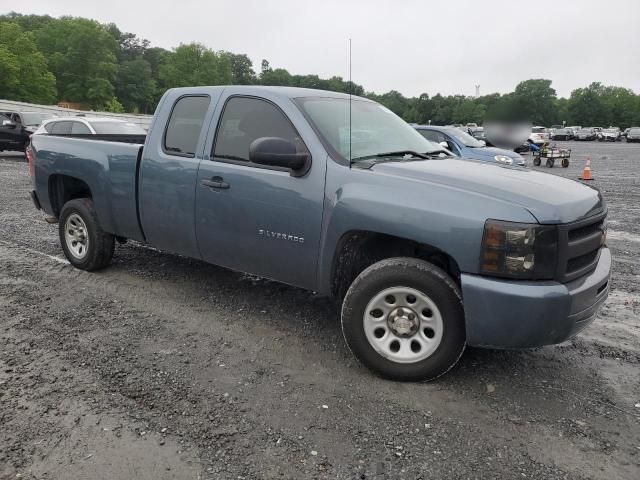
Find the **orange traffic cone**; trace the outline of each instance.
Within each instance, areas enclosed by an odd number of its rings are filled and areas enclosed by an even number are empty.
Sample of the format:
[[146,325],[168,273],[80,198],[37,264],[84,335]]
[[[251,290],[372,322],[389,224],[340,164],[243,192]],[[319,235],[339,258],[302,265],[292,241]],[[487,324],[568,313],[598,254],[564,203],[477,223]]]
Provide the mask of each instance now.
[[591,174],[591,159],[589,158],[588,157],[585,167],[584,166],[582,177],[578,178],[581,180],[585,181],[589,181],[594,180],[594,179]]

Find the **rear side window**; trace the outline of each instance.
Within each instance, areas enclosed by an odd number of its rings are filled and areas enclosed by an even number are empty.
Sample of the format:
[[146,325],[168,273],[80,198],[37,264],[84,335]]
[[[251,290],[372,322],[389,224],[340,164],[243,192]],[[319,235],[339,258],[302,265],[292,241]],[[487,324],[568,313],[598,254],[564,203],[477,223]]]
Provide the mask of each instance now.
[[432,142],[439,143],[445,141],[447,141],[447,138],[440,132],[432,130],[418,130],[420,134],[426,138],[428,140]]
[[268,101],[249,97],[231,97],[226,104],[217,131],[213,156],[218,160],[249,161],[249,149],[252,142],[258,138],[267,137],[278,137],[288,140],[296,145],[298,153],[308,152],[301,138],[289,120],[280,109]]
[[51,129],[50,133],[55,134],[70,134],[71,132],[72,126],[72,122],[70,121],[59,121],[61,122],[56,122]]
[[91,132],[87,126],[80,122],[75,121],[70,123],[74,124],[72,126],[71,133],[74,134],[91,134]]
[[44,125],[44,128],[47,133],[52,133],[52,129],[57,122],[51,122]]
[[203,125],[204,119],[211,100],[208,96],[186,96],[177,100],[174,106],[166,128],[163,145],[165,152],[169,154],[190,157],[194,157],[198,141]]

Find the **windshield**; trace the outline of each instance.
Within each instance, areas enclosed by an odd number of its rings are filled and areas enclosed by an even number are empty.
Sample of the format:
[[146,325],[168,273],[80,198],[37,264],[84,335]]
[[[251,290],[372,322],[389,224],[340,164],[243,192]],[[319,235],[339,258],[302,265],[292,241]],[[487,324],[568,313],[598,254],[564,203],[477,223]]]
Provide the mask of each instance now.
[[532,127],[532,133],[546,133],[546,128],[544,127]]
[[459,129],[455,128],[446,128],[446,133],[447,133],[455,138],[464,145],[469,147],[474,148],[484,147],[485,145],[481,142],[472,136],[465,132]]
[[636,135],[640,135],[640,128],[631,128],[629,131],[630,134]]
[[603,131],[607,133],[618,133],[619,130],[616,128],[610,128],[608,129],[604,129]]
[[586,129],[584,128],[579,130],[579,133],[583,133],[588,134],[592,132],[592,130],[590,129]]
[[32,126],[38,126],[45,120],[54,117],[54,115],[45,113],[32,112],[30,113],[20,113],[23,125]]
[[428,153],[442,150],[440,147],[428,141],[407,123],[384,106],[371,101],[355,100],[351,101],[351,121],[350,123],[349,99],[342,98],[314,97],[296,98],[296,102],[308,116],[311,122],[330,145],[337,152],[344,158],[349,160],[361,157],[374,156],[385,152],[412,151],[420,153]]
[[96,132],[98,134],[119,134],[128,135],[126,134],[135,135],[146,135],[145,130],[133,123],[128,122],[104,121],[93,121],[89,120],[89,122]]

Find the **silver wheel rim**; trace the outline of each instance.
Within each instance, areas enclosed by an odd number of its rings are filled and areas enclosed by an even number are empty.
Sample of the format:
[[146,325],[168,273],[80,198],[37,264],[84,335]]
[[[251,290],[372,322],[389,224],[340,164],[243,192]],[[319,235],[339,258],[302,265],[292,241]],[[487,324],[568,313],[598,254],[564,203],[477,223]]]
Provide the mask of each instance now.
[[367,305],[363,317],[364,332],[369,343],[380,355],[394,362],[401,363],[414,363],[425,359],[432,355],[441,343],[443,332],[443,322],[441,314],[438,308],[431,298],[422,292],[409,287],[392,287],[384,290],[375,295]]
[[87,228],[85,223],[81,217],[77,214],[73,212],[67,219],[65,223],[65,240],[67,248],[73,257],[81,261],[87,254],[89,243]]

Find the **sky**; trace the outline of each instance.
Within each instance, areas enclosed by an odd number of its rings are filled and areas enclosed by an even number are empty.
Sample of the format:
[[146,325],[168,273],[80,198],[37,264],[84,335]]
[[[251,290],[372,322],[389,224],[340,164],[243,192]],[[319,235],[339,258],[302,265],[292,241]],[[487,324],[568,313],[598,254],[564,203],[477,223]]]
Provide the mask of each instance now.
[[134,33],[151,41],[152,45],[169,49],[183,43],[200,42],[213,49],[248,54],[258,72],[263,58],[274,68],[284,68],[293,74],[317,74],[324,79],[336,75],[349,79],[348,42],[352,38],[352,80],[379,94],[394,89],[407,96],[444,94],[475,95],[475,85],[480,85],[480,94],[511,92],[519,81],[534,78],[550,78],[558,96],[567,97],[575,89],[595,81],[630,88],[640,94],[640,1],[636,0],[474,0],[321,0],[173,0],[32,0],[17,3],[1,0],[0,13],[10,12],[79,16],[117,24],[120,30]]

